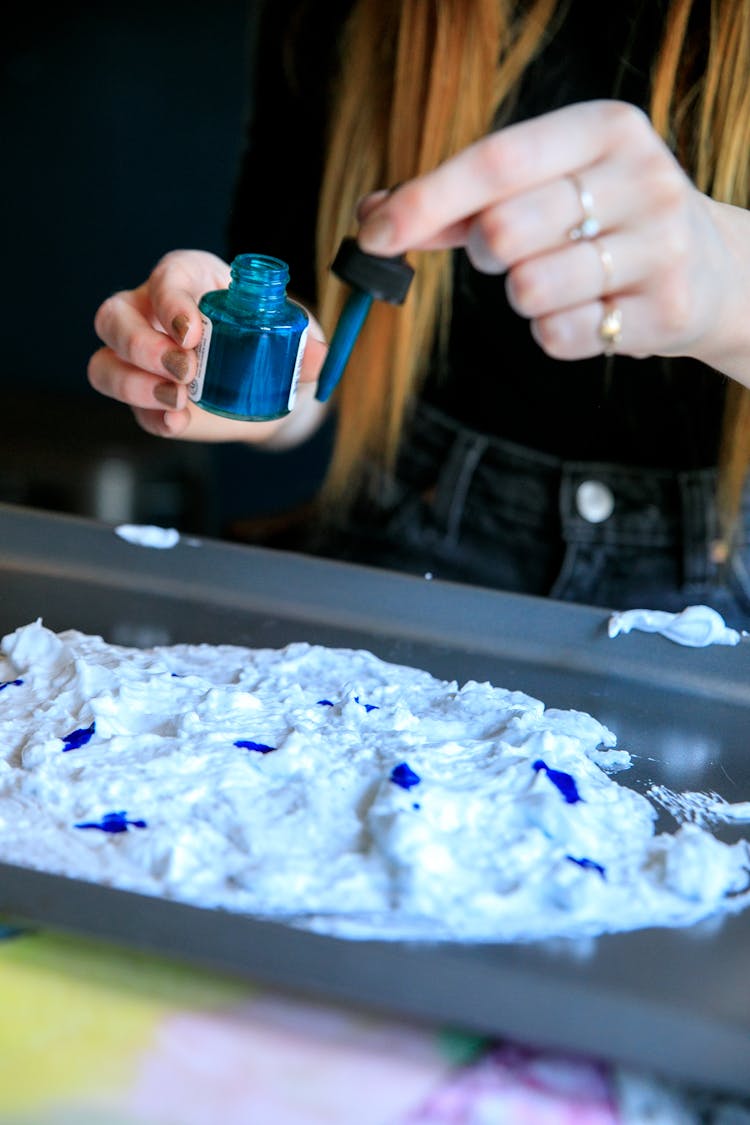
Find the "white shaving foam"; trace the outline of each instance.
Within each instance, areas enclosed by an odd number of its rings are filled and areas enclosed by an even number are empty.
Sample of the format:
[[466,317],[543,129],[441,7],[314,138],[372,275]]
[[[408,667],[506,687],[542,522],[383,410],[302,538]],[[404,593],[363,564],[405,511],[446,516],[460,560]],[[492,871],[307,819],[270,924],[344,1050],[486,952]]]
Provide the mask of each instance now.
[[132,544],[145,547],[160,549],[168,549],[176,546],[180,539],[179,532],[173,528],[165,528],[153,525],[121,524],[114,529],[116,534],[121,538]]
[[363,650],[335,649],[298,642],[277,650],[189,644],[130,649],[72,630],[56,634],[37,620],[2,639],[0,661],[0,860],[192,904],[252,914],[348,938],[501,941],[588,937],[649,926],[684,926],[745,908],[750,900],[750,848],[746,841],[724,844],[693,819],[673,832],[656,832],[657,806],[610,774],[631,764],[612,732],[585,712],[547,708],[533,697],[486,683],[442,681],[421,670],[386,662]]
[[622,633],[628,633],[635,629],[649,633],[657,633],[676,643],[691,647],[704,647],[712,644],[727,645],[737,645],[745,635],[727,626],[722,616],[713,608],[703,605],[690,606],[678,613],[646,609],[634,609],[615,613],[609,618],[608,634],[612,639]]

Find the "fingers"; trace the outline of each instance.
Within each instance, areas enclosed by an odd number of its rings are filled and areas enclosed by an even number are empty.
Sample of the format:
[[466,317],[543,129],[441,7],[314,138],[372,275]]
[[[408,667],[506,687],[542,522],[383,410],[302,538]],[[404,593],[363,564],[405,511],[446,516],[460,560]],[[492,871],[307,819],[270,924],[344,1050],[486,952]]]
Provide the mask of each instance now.
[[101,394],[130,406],[139,425],[147,432],[157,436],[178,437],[187,427],[189,420],[189,405],[186,385],[179,385],[169,378],[161,378],[122,361],[111,348],[104,347],[95,352],[88,363],[88,379],[91,386]]
[[146,432],[154,436],[177,438],[184,436],[190,422],[190,412],[187,408],[180,411],[159,411],[140,408],[133,408],[133,414],[138,425]]
[[624,103],[600,101],[576,104],[488,135],[430,172],[400,186],[366,215],[358,240],[365,251],[385,255],[395,255],[410,249],[428,248],[450,228],[490,206],[591,165],[650,128],[642,112]]
[[604,351],[643,355],[697,354],[716,333],[711,324],[727,282],[710,287],[705,278],[726,275],[729,267],[704,197],[696,190],[641,111],[624,103],[603,101],[577,104],[507,128],[480,140],[434,170],[387,193],[376,193],[361,203],[359,243],[365,251],[384,255],[463,246],[471,263],[482,273],[506,274],[506,289],[511,306],[530,321],[535,338],[548,354],[563,359],[585,358]]
[[[106,396],[130,406],[136,420],[143,430],[155,436],[177,438],[181,437],[196,441],[248,441],[260,443],[274,435],[284,421],[260,422],[245,422],[214,415],[195,406],[189,401],[187,387],[167,379],[161,379],[124,362],[110,348],[101,348],[89,360],[88,379],[93,388]],[[307,374],[304,380],[310,383],[316,380],[326,349],[324,343],[312,337],[309,357],[306,349]]]
[[565,307],[531,319],[531,334],[545,352],[553,358],[568,360],[584,359],[606,352],[610,354],[626,354],[636,358],[652,355],[690,354],[684,347],[684,340],[692,334],[694,322],[689,292],[678,275],[665,280],[658,297],[638,289],[600,298],[575,306]]
[[371,193],[361,199],[358,203],[356,209],[356,219],[360,224],[364,222],[369,214],[390,194],[390,190],[382,189]]
[[221,416],[199,408],[190,403],[184,410],[159,412],[134,410],[135,418],[143,428],[157,436],[186,439],[195,442],[224,443],[228,442],[282,448],[293,446],[313,433],[325,413],[324,409],[312,396],[312,387],[308,385],[300,390],[294,410],[282,418],[265,421],[247,421]]
[[203,294],[211,290],[227,288],[230,278],[230,268],[224,261],[212,254],[199,251],[174,251],[165,255],[153,270],[146,287],[146,296],[160,327],[185,349],[194,349],[200,341],[202,329],[198,307],[198,302]]
[[215,255],[198,251],[176,251],[164,256],[144,284],[133,290],[120,292],[105,300],[96,313],[94,325],[99,338],[126,363],[165,378],[169,376],[181,382],[189,382],[196,374],[194,350],[203,332],[197,303],[203,294],[212,289],[226,287],[229,280],[229,267]]
[[[466,251],[475,268],[488,273],[504,272],[515,263],[567,244],[569,233],[582,218],[579,193],[571,177],[567,176],[542,185],[523,194],[488,207],[468,223],[465,241]],[[602,175],[597,165],[586,171],[586,188],[597,202],[597,215],[601,217],[602,229],[609,229],[621,222],[626,211],[626,200],[619,197],[607,198],[606,216],[603,212],[602,200],[598,192]]]
[[[112,352],[130,366],[164,378],[170,377],[182,383],[187,383],[194,377],[196,360],[194,351],[177,346],[173,338],[153,326],[151,318],[152,307],[146,295],[146,287],[134,291],[118,293],[105,300],[98,310],[95,319],[95,329],[100,339],[110,348]],[[200,324],[196,307],[196,323]]]
[[[319,404],[308,402],[309,395],[300,395],[292,426],[285,419],[268,422],[244,422],[217,416],[196,407],[188,400],[188,388],[184,381],[179,382],[166,371],[154,373],[125,359],[111,346],[104,346],[94,353],[89,362],[88,379],[93,388],[106,396],[130,406],[137,422],[143,430],[155,436],[214,442],[235,441],[257,444],[276,439],[281,428],[307,436],[317,422]],[[102,336],[113,340],[118,347],[144,364],[152,361],[149,357],[150,338],[154,333],[159,339],[159,347],[175,350],[174,342],[162,332],[152,328],[144,315],[150,306],[142,289],[110,298],[98,315]],[[317,380],[327,349],[322,329],[316,318],[309,314],[309,330],[299,381],[312,386]],[[165,366],[163,352],[160,366]],[[191,364],[195,364],[195,356],[191,355]]]
[[580,241],[542,255],[524,260],[509,271],[506,287],[510,305],[521,315],[530,319],[549,314],[555,310],[595,300],[602,296],[644,288],[655,274],[664,270],[664,253],[660,226],[656,223],[647,225],[636,234],[623,230]]
[[89,359],[88,376],[91,386],[101,394],[130,406],[147,409],[183,409],[188,403],[187,385],[177,383],[164,372],[164,376],[160,377],[124,361],[110,348],[101,348]]
[[299,379],[300,383],[313,383],[317,382],[327,351],[327,344],[324,332],[319,322],[306,306],[302,306],[307,314],[308,318],[308,328],[304,354],[300,370]]
[[307,340],[299,377],[300,383],[312,383],[317,382],[328,348],[324,339],[313,334],[311,327]]
[[155,436],[201,442],[245,442],[260,443],[277,428],[278,423],[250,423],[221,417],[201,410],[191,404],[179,410],[158,411],[136,407],[133,412],[136,421],[143,430]]
[[188,403],[187,386],[197,373],[197,357],[194,350],[201,337],[202,326],[197,302],[205,291],[226,286],[229,278],[229,266],[214,255],[198,251],[176,251],[164,256],[145,283],[135,289],[116,293],[103,302],[95,314],[94,328],[104,346],[91,357],[88,368],[89,382],[95,390],[131,407],[140,426],[148,432],[162,436],[180,436],[191,427],[194,410]]
[[[635,356],[653,354],[647,345],[637,351],[633,348],[631,326],[638,325],[639,337],[643,332],[644,317],[650,319],[646,304],[640,297],[619,296],[615,299],[602,299],[562,310],[532,320],[530,325],[533,338],[550,357],[561,360],[577,360],[590,358],[603,354],[629,354]],[[651,324],[647,334],[656,337],[656,326]]]

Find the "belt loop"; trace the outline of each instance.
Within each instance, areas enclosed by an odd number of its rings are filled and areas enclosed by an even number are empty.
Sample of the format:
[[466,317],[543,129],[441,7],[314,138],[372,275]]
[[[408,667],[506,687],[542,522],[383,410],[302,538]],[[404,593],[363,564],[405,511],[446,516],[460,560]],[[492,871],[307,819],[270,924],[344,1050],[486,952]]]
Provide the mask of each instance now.
[[447,460],[439,476],[433,504],[433,510],[435,517],[444,528],[446,542],[455,543],[458,538],[466,499],[474,473],[489,443],[489,438],[483,434],[462,428],[457,430],[456,437]]
[[685,585],[707,586],[716,580],[716,566],[711,557],[711,545],[718,535],[718,523],[716,507],[716,473],[712,470],[679,473],[678,478],[682,507],[682,545],[683,579]]

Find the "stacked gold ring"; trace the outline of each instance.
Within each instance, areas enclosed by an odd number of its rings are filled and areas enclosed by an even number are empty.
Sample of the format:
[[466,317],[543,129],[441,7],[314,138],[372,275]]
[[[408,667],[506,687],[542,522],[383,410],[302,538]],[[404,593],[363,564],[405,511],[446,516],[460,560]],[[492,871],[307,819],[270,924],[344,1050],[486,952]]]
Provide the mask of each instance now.
[[604,345],[604,355],[609,356],[614,354],[621,338],[622,328],[622,312],[618,306],[605,301],[604,306],[604,313],[599,328],[599,336]]

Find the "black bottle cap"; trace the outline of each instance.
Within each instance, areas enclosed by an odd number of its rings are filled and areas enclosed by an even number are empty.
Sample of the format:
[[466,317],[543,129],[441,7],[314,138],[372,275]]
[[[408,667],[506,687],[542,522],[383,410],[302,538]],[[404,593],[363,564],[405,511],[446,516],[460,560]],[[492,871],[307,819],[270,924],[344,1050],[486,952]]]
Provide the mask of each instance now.
[[402,304],[406,297],[414,272],[403,255],[392,257],[380,257],[362,251],[354,238],[345,238],[341,243],[331,267],[332,271],[344,282],[369,294],[375,299],[395,304]]

